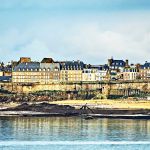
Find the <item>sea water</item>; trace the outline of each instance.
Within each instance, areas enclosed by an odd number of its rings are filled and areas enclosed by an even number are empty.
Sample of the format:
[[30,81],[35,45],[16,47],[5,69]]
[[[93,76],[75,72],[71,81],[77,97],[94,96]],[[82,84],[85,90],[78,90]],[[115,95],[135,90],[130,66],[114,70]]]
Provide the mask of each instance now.
[[85,120],[79,117],[19,117],[0,117],[0,150],[83,150],[116,150],[150,150],[150,120],[142,120],[110,119],[97,119]]

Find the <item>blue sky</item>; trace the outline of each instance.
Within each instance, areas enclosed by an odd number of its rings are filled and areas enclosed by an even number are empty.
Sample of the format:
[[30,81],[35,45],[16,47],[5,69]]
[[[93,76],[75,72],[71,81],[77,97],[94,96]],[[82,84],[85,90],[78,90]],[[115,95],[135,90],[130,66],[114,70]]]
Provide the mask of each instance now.
[[56,60],[82,60],[87,63],[100,64],[106,62],[107,58],[113,56],[114,58],[123,59],[129,58],[133,62],[140,62],[149,61],[150,55],[150,18],[149,20],[150,12],[150,0],[56,0],[0,0],[0,60],[9,61],[13,59],[18,60],[22,56],[31,56],[33,60],[40,60],[44,57],[52,57]]

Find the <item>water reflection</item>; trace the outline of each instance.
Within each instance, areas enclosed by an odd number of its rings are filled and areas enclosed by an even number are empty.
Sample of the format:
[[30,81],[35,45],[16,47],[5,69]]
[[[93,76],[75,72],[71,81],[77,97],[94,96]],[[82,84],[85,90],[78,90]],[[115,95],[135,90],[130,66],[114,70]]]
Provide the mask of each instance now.
[[41,140],[46,141],[50,140],[57,141],[55,140],[60,141],[64,140],[71,141],[77,140],[100,141],[112,140],[114,141],[127,140],[132,141],[149,140],[150,138],[150,121],[146,120],[125,120],[104,119],[84,120],[80,118],[65,118],[61,117],[41,118],[28,118],[15,117],[11,118],[0,118],[0,140],[13,140],[34,141],[32,140],[41,141]]

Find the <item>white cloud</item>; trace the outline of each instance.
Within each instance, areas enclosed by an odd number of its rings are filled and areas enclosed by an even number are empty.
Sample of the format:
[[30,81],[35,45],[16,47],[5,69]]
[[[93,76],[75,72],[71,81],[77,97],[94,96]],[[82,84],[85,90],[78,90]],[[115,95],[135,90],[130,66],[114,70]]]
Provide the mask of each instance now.
[[49,50],[49,49],[46,44],[46,43],[43,42],[38,40],[39,39],[35,39],[30,43],[29,43],[23,47],[21,47],[17,54],[19,56],[24,56],[28,57],[32,56],[33,60],[39,60],[39,61],[44,57],[51,57],[50,53],[51,54],[51,52]]
[[1,60],[4,59],[8,61],[12,59],[19,59],[20,56],[31,56],[35,60],[41,60],[42,57],[53,57],[57,60],[76,60],[78,59],[83,60],[88,63],[94,63],[98,64],[106,62],[106,58],[113,56],[119,59],[123,59],[128,58],[133,62],[141,62],[150,59],[150,45],[149,47],[150,39],[150,22],[146,21],[146,22],[141,23],[141,20],[133,21],[129,23],[125,22],[117,22],[114,24],[107,25],[107,22],[102,24],[98,21],[89,22],[84,20],[79,22],[73,21],[64,22],[60,21],[46,20],[42,20],[41,23],[34,22],[27,27],[23,29],[10,29],[2,34],[0,37],[0,46]]

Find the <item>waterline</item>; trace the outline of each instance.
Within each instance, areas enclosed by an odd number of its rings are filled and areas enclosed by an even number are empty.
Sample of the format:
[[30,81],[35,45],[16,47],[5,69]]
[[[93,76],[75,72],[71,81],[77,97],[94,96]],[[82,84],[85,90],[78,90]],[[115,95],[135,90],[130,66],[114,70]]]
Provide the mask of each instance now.
[[0,141],[0,146],[16,146],[31,145],[150,145],[150,141]]

